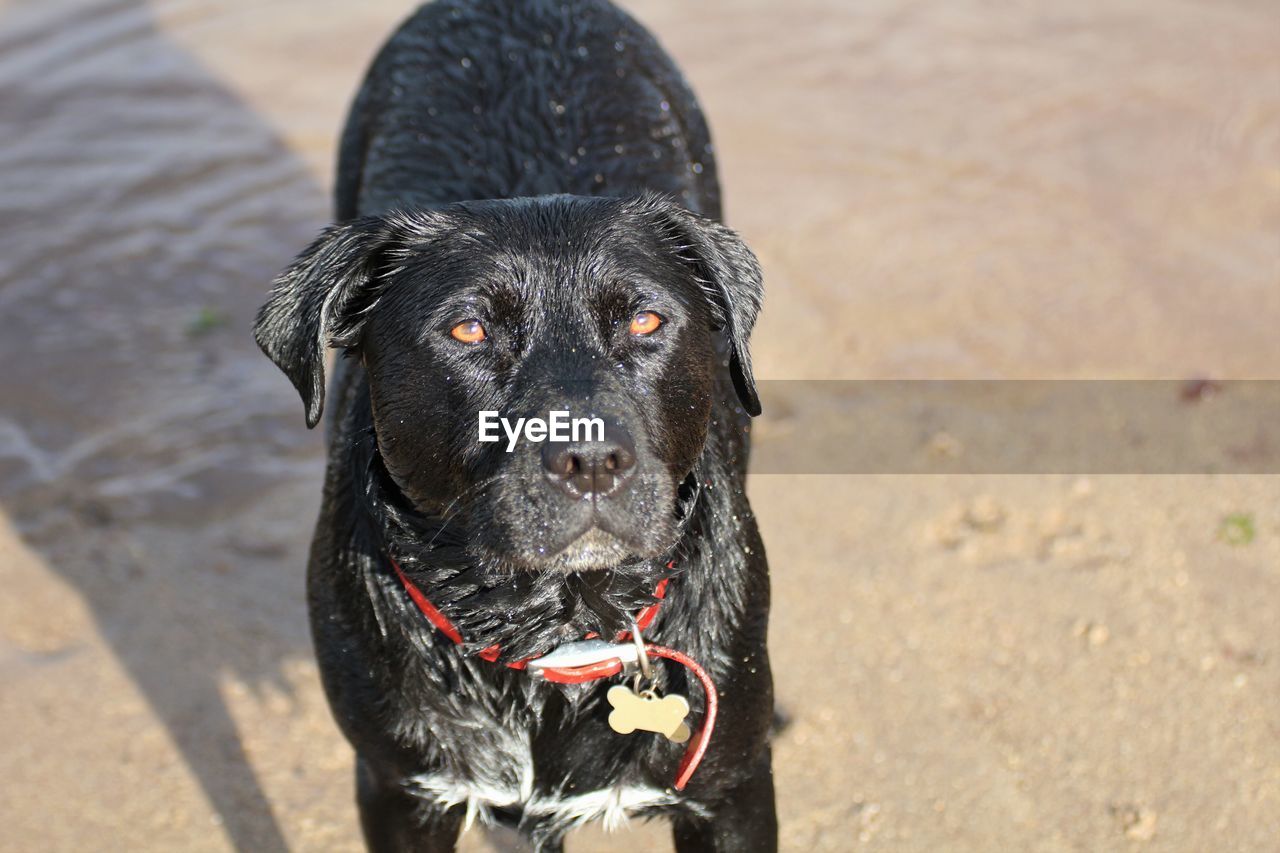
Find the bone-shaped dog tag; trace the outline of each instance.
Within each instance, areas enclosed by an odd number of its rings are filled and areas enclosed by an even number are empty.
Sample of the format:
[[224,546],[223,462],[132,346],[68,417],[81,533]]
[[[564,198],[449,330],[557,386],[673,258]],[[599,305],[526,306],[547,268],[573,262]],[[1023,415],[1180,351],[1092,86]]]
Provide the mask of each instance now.
[[682,696],[676,694],[660,697],[648,689],[639,695],[624,685],[616,685],[607,692],[606,697],[613,709],[608,718],[609,726],[618,734],[630,734],[638,729],[661,734],[677,744],[688,740],[691,733],[689,728],[683,721],[690,709],[688,701]]

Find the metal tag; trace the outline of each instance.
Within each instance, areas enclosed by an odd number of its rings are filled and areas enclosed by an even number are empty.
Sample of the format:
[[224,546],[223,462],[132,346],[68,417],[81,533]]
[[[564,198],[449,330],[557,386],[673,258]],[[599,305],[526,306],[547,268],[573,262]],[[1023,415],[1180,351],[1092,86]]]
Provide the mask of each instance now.
[[608,723],[615,732],[625,735],[640,730],[662,734],[672,742],[683,743],[689,739],[691,732],[684,720],[691,708],[685,697],[676,694],[660,697],[652,688],[638,693],[624,685],[615,685],[605,695],[614,710],[609,714]]

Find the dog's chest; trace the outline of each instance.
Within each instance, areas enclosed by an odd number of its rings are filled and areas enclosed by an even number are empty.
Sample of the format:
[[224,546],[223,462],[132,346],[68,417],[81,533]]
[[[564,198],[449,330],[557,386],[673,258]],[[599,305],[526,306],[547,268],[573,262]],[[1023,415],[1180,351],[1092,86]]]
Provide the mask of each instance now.
[[443,759],[440,769],[410,777],[406,785],[414,794],[443,807],[465,806],[467,826],[478,820],[490,823],[495,809],[519,811],[524,823],[535,824],[559,833],[598,819],[611,829],[623,825],[639,811],[677,804],[676,798],[668,790],[654,786],[621,781],[585,791],[572,787],[571,779],[548,779],[540,776],[534,749],[547,750],[545,740],[535,745],[530,729],[514,720],[499,720],[475,707],[464,718],[454,720],[447,735],[439,731],[438,743]]

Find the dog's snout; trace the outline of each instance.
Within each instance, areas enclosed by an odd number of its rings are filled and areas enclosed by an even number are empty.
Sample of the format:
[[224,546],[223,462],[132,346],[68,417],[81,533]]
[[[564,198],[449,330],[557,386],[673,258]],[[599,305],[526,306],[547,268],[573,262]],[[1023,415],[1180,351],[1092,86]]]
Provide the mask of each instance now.
[[547,476],[556,487],[575,498],[594,496],[600,498],[610,497],[624,488],[636,466],[637,459],[634,441],[626,430],[609,423],[605,428],[602,441],[546,442],[542,449],[542,463]]

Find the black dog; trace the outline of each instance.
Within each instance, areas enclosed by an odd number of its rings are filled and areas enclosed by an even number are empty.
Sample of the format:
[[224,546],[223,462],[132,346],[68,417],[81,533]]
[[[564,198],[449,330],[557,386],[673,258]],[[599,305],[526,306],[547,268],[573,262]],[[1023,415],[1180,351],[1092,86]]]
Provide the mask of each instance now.
[[[737,236],[722,226],[715,163],[703,116],[675,66],[642,28],[604,0],[441,0],[423,7],[384,47],[359,92],[342,143],[336,191],[339,219],[279,277],[254,329],[258,343],[300,391],[311,427],[322,416],[325,346],[344,349],[330,387],[332,450],[307,581],[313,632],[326,692],[340,726],[357,751],[358,798],[365,838],[377,850],[449,850],[472,817],[518,825],[543,849],[557,848],[568,829],[593,818],[667,815],[680,850],[771,850],[777,844],[769,745],[773,693],[766,644],[769,585],[763,548],[744,491],[749,416],[760,412],[746,346],[762,296],[759,266]],[[622,677],[639,668],[648,699],[679,694],[691,705],[683,746],[655,733],[618,734],[608,721]],[[477,441],[482,410],[514,420],[560,410],[599,421],[592,440],[519,443]]]

